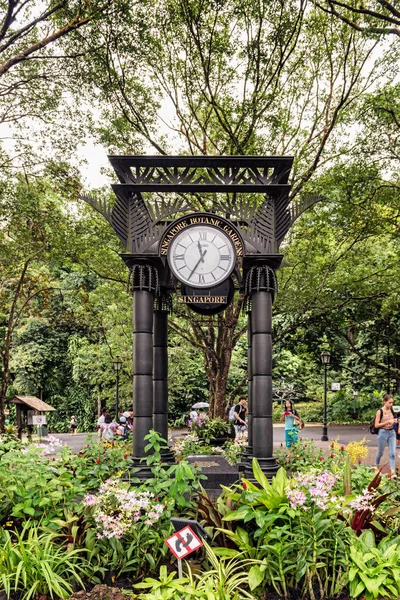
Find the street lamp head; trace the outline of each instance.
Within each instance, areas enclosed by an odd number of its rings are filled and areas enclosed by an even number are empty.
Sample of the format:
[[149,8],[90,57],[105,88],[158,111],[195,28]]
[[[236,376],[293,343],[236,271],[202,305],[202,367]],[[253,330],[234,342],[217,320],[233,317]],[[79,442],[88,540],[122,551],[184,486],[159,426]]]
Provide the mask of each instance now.
[[116,356],[113,362],[114,370],[117,372],[119,372],[122,366],[122,362],[120,357],[118,356]]
[[330,363],[330,359],[331,355],[329,351],[324,350],[321,354],[320,356],[322,364],[327,365]]

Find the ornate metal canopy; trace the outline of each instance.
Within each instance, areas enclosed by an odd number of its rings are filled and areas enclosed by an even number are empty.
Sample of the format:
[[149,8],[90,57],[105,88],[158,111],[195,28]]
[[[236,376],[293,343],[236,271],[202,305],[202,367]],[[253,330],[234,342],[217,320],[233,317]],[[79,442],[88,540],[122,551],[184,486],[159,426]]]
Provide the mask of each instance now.
[[[212,212],[226,216],[236,225],[246,243],[246,255],[276,254],[283,239],[292,224],[316,199],[305,200],[290,205],[288,180],[294,157],[223,156],[110,156],[109,159],[121,183],[112,186],[117,198],[116,204],[112,207],[106,202],[85,196],[83,199],[101,213],[112,225],[127,253],[157,255],[159,241],[173,219],[194,209],[188,194],[213,193]],[[257,207],[252,206],[246,194],[263,194],[265,200]],[[152,192],[151,200],[144,200],[142,192]],[[174,194],[167,197],[160,196],[157,192]]]

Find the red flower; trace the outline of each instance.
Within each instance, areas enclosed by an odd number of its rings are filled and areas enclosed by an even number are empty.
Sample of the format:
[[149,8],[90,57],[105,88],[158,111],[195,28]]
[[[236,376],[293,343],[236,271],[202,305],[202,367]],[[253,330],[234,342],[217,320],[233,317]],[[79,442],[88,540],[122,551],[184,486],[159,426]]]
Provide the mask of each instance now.
[[98,465],[99,464],[101,463],[100,457],[98,457],[96,461]]
[[334,458],[334,454],[332,452],[330,455],[330,458]]
[[345,450],[345,446],[343,444],[341,447],[341,451],[344,451]]
[[246,490],[247,489],[247,485],[245,481],[243,481],[242,484],[244,490]]
[[124,454],[123,457],[126,461],[127,458],[127,454]]
[[179,457],[177,460],[178,464],[182,461],[181,460]]
[[320,460],[323,461],[324,460],[324,456],[320,456]]
[[154,500],[156,502],[158,502],[158,497],[155,497]]
[[195,462],[193,466],[195,467],[193,468],[197,468],[197,464]]
[[330,446],[332,448],[334,448],[334,442],[332,442]]

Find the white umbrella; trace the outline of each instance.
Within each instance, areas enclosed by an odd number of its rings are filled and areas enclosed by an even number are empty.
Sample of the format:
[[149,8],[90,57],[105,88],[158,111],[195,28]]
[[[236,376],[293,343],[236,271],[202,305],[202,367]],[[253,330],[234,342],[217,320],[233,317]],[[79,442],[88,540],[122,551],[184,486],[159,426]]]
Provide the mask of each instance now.
[[197,402],[191,407],[194,409],[208,408],[209,407],[209,403],[203,402]]

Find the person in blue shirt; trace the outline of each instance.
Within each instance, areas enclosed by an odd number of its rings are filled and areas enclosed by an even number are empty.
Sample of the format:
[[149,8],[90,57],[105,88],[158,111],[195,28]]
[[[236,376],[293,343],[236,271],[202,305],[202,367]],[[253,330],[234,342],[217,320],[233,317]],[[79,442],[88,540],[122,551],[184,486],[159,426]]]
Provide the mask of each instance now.
[[286,400],[285,403],[283,412],[280,419],[281,422],[285,421],[285,443],[287,448],[291,448],[292,444],[298,441],[298,431],[301,424],[301,420],[296,409],[293,408],[293,404],[291,400]]

